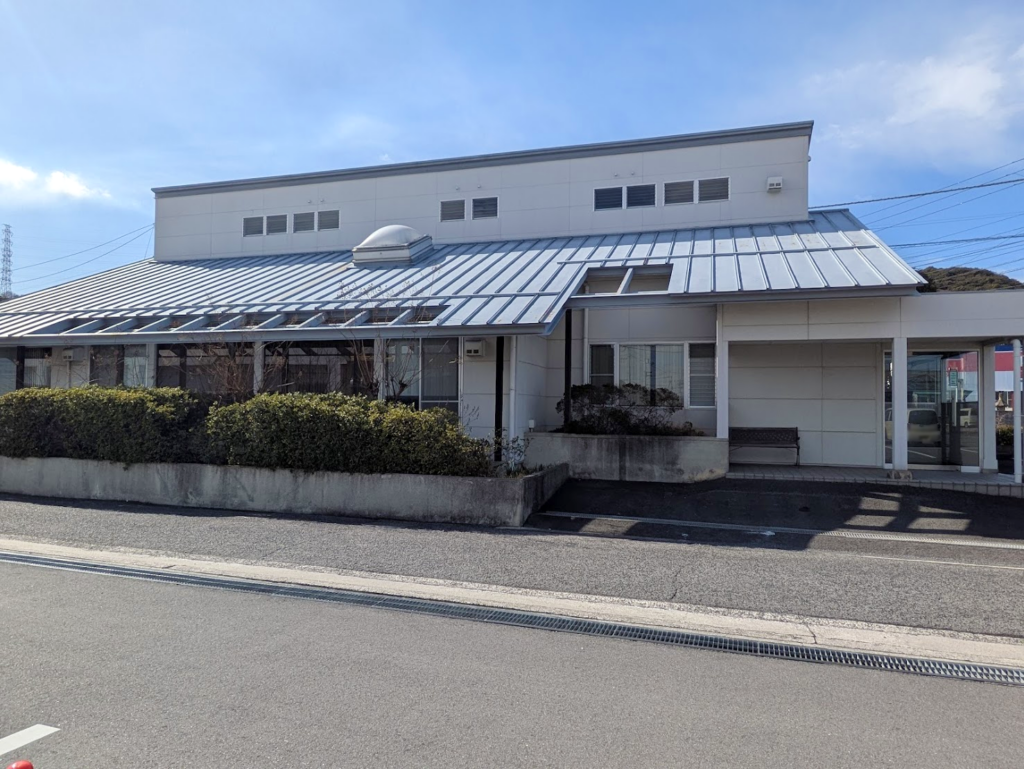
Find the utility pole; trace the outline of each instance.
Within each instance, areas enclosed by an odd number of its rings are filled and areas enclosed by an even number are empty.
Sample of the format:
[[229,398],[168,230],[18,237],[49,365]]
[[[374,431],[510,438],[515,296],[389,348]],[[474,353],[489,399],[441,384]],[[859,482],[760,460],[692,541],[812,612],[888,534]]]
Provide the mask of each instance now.
[[12,227],[8,224],[3,224],[2,253],[2,265],[0,265],[0,298],[7,301],[13,297],[11,276],[12,268],[12,257],[13,253],[12,242]]

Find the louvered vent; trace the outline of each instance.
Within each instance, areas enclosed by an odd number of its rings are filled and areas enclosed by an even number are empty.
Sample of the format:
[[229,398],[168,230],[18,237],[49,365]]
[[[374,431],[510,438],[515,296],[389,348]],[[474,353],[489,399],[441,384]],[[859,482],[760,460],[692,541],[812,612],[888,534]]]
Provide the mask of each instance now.
[[453,221],[465,219],[465,200],[441,201],[440,216],[440,221]]
[[694,202],[694,182],[692,181],[669,182],[665,184],[664,195],[664,205],[681,204],[689,204]]
[[339,229],[339,210],[318,211],[318,230],[322,230]]
[[489,197],[487,198],[481,198],[473,199],[472,211],[474,219],[490,218],[494,218],[498,216],[498,197]]
[[638,185],[626,187],[626,204],[628,208],[645,207],[654,206],[656,202],[656,188],[653,183],[648,185]]
[[314,212],[306,212],[304,213],[296,213],[293,217],[293,232],[300,232],[313,231],[315,223],[315,216]]
[[247,217],[243,219],[243,236],[250,236],[263,235],[263,217]]
[[594,190],[594,206],[595,210],[605,210],[622,208],[623,200],[622,187],[613,187],[611,188],[600,188]]
[[266,233],[269,235],[287,233],[287,221],[288,217],[285,213],[280,215],[271,215],[266,217]]
[[729,199],[729,178],[717,178],[715,179],[703,179],[699,181],[698,193],[700,202],[720,201]]

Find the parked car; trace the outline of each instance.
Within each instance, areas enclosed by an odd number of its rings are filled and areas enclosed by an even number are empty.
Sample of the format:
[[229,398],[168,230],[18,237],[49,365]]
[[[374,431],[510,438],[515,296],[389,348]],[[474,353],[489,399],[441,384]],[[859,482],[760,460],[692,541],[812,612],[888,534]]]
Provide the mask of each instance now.
[[[909,408],[908,413],[908,444],[935,446],[941,445],[941,428],[938,412],[931,408]],[[885,429],[886,439],[891,442],[893,438],[893,432],[892,409],[887,409],[885,413]]]

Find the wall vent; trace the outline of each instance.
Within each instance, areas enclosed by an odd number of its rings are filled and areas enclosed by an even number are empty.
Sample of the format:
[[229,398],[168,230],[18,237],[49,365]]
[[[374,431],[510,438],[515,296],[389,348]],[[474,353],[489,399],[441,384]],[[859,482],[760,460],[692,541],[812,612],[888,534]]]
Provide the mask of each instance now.
[[626,189],[626,208],[647,207],[656,205],[656,186],[652,184],[628,186]]
[[293,232],[300,232],[313,231],[315,223],[315,216],[314,212],[294,213],[293,220]]
[[473,219],[494,218],[498,216],[498,197],[489,197],[487,198],[479,198],[473,199],[472,208]]
[[622,208],[623,202],[622,187],[613,187],[611,188],[599,188],[594,190],[594,206],[595,210],[603,210],[618,209]]
[[703,179],[698,182],[698,202],[724,201],[729,199],[729,178],[717,178],[713,179]]
[[263,216],[258,217],[245,217],[243,220],[243,236],[252,236],[263,235],[264,231],[263,226]]
[[449,201],[442,201],[440,205],[440,220],[443,221],[465,220],[465,200],[451,200]]
[[266,217],[266,234],[270,235],[275,234],[287,233],[287,222],[288,218],[286,214],[281,214],[279,215],[271,215]]
[[339,229],[339,210],[318,211],[318,230],[322,230]]
[[664,205],[683,204],[690,204],[694,202],[694,181],[689,181],[669,182],[664,185]]

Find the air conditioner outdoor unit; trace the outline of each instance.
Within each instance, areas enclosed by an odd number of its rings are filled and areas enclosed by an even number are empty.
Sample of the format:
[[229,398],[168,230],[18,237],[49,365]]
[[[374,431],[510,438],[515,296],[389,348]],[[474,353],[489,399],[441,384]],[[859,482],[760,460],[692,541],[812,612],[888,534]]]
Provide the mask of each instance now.
[[465,340],[464,353],[466,357],[481,357],[485,355],[486,345],[484,340],[480,339]]
[[63,361],[68,362],[74,362],[84,360],[84,351],[80,348],[63,348],[61,356]]
[[769,193],[782,191],[783,187],[783,177],[780,176],[776,177],[769,177],[767,180],[767,190]]

